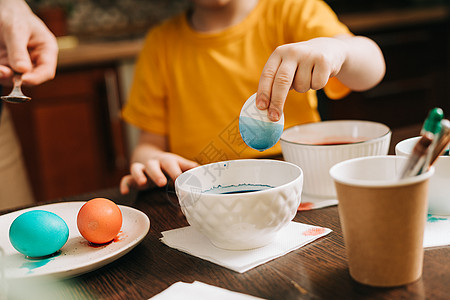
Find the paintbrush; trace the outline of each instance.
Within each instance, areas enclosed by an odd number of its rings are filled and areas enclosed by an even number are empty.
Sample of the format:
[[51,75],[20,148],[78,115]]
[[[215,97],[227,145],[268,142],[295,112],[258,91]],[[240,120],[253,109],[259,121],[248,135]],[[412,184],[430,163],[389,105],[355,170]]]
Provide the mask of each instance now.
[[440,155],[442,155],[446,150],[446,148],[450,142],[450,121],[447,119],[443,119],[441,122],[441,131],[438,137],[438,139],[434,149],[433,150],[429,166],[433,165]]
[[408,177],[417,175],[423,167],[424,162],[425,162],[428,150],[433,140],[433,134],[430,132],[425,132],[419,140],[415,145],[401,174],[400,179]]
[[443,120],[444,116],[443,110],[440,108],[433,108],[429,113],[424,123],[421,133],[422,135],[426,132],[429,132],[433,134],[431,145],[429,145],[422,167],[417,171],[416,175],[420,174],[428,169],[432,160],[433,152],[436,147],[441,129],[441,121]]

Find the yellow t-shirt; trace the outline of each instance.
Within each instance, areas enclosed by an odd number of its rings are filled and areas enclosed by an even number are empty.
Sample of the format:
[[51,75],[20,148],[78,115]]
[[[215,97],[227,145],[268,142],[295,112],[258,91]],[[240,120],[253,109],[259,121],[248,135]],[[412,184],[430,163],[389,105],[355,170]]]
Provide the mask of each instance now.
[[[232,159],[269,156],[281,153],[280,143],[263,152],[256,151],[245,145],[239,133],[238,120],[240,111],[246,99],[256,92],[261,73],[266,62],[276,47],[284,44],[303,41],[318,37],[350,33],[347,27],[340,23],[333,11],[323,1],[313,0],[260,0],[252,12],[240,23],[218,33],[198,33],[189,26],[186,13],[175,17],[150,30],[136,65],[135,75],[128,101],[123,110],[123,118],[128,122],[142,129],[153,133],[167,135],[171,152],[201,163]],[[302,123],[319,121],[315,90],[302,94],[291,90],[285,104],[285,128]],[[345,86],[335,85],[339,89],[332,94],[338,94]]]

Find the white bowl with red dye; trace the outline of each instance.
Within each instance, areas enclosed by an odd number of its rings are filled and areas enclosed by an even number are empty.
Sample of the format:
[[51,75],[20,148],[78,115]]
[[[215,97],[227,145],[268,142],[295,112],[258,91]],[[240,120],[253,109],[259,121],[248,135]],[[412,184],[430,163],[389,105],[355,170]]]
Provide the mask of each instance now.
[[384,155],[388,154],[391,137],[391,131],[389,127],[381,123],[369,121],[357,120],[337,120],[303,124],[295,126],[284,130],[280,142],[284,159],[301,167],[304,173],[304,179],[303,194],[315,198],[332,199],[336,199],[336,192],[333,180],[329,175],[329,171],[332,166],[339,162],[358,157],[378,155]]

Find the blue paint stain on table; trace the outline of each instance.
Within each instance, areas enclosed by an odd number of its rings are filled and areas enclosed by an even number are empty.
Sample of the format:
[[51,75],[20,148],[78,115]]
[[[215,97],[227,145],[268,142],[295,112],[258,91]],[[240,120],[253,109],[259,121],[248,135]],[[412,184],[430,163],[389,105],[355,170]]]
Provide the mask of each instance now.
[[433,214],[428,214],[427,217],[427,222],[431,223],[435,223],[436,222],[448,220],[448,218],[442,217],[438,217],[431,215]]

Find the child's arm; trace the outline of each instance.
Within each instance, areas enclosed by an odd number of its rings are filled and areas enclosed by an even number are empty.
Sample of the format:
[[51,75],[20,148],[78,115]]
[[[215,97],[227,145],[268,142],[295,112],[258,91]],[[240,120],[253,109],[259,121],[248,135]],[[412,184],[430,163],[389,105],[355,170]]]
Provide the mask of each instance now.
[[359,36],[341,35],[330,38],[326,37],[312,39],[308,41],[283,45],[277,48],[268,59],[260,78],[256,102],[259,109],[268,109],[269,118],[273,121],[278,121],[281,115],[287,95],[290,89],[294,89],[298,92],[304,93],[310,89],[318,90],[324,87],[330,77],[337,77],[341,82],[352,90],[361,91],[372,88],[381,81],[385,73],[385,64],[383,55],[378,45],[369,38]]
[[133,153],[132,162],[130,169],[130,174],[123,177],[120,184],[120,190],[123,195],[129,192],[130,187],[135,187],[139,189],[144,189],[149,187],[153,184],[159,187],[161,187],[167,184],[166,173],[173,181],[183,172],[199,165],[196,162],[188,160],[178,155],[168,152],[168,145],[166,136],[154,134],[149,132],[141,131],[138,143]]

